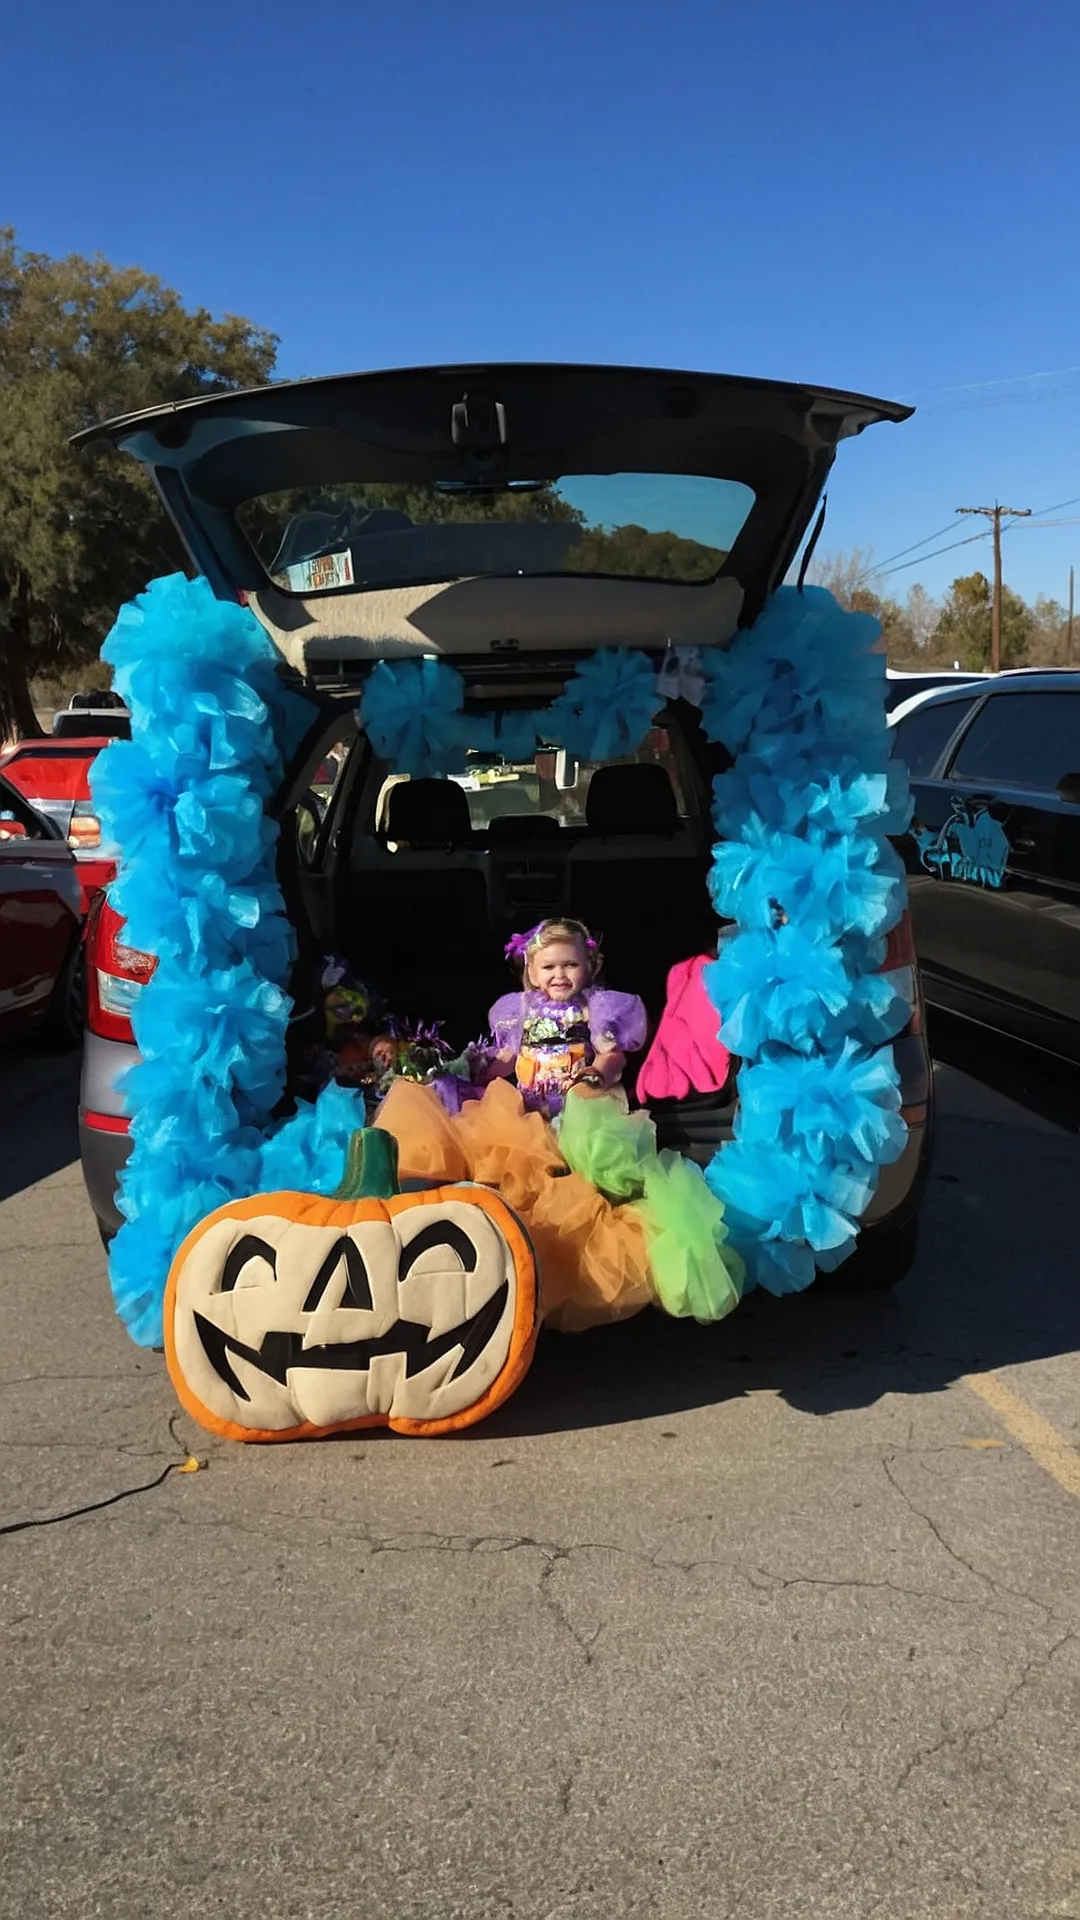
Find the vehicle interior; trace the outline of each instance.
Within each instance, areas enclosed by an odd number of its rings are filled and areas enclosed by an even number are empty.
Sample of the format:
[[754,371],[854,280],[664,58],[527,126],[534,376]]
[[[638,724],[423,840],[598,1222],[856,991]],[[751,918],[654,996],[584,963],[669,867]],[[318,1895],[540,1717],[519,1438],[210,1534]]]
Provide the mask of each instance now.
[[[464,773],[446,779],[400,777],[379,760],[357,729],[352,701],[346,725],[331,719],[286,793],[280,865],[290,916],[299,933],[293,1047],[302,1052],[318,1020],[310,986],[321,955],[339,954],[404,1017],[437,1022],[455,1049],[486,1032],[488,1008],[515,983],[502,951],[509,936],[545,918],[568,914],[583,920],[601,941],[606,983],[643,998],[653,1031],[662,1012],[668,970],[691,955],[715,951],[718,925],[706,886],[715,831],[710,818],[712,778],[728,764],[724,749],[705,742],[697,709],[677,699],[659,711],[650,735],[634,754],[602,764],[577,761],[556,746],[540,746],[528,762],[505,763],[489,754],[471,755]],[[706,1158],[714,1126],[729,1120],[734,1104],[730,1090],[700,1100],[701,1155]],[[666,1143],[691,1146],[681,1131],[668,1129]],[[535,655],[528,674],[532,699],[537,683]],[[555,667],[554,691],[566,672]],[[631,1093],[636,1062],[626,1077]]]

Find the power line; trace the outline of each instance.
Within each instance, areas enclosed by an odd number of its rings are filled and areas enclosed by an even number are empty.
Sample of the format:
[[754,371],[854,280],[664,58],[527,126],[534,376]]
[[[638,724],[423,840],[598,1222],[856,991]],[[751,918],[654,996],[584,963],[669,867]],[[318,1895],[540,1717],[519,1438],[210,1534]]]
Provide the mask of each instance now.
[[1071,516],[1066,518],[1050,519],[1045,518],[1026,520],[1019,526],[1011,525],[1004,528],[1003,532],[1022,530],[1080,525],[1080,516]]
[[891,563],[939,538],[956,524],[952,521],[944,527],[890,556],[879,564],[872,564],[858,577],[861,579],[869,575],[879,573],[890,567]]
[[[992,530],[988,528],[984,533],[976,534],[948,544],[928,554],[919,554],[917,558],[903,561],[901,565],[893,565],[889,562],[899,559],[901,554],[909,554],[939,535],[927,536],[925,541],[915,543],[910,547],[901,550],[880,566],[872,566],[859,576],[859,580],[871,577],[880,577],[917,566],[965,545],[972,544],[991,537]],[[1071,499],[1060,502],[1039,511],[1039,518],[1012,522],[1002,528],[1003,533],[1031,526],[1080,524],[1080,520],[1073,519],[1057,522],[1046,522],[1043,517],[1061,507],[1080,503],[1080,495]],[[949,531],[947,527],[938,532]]]
[[[927,555],[917,551],[955,526],[953,521],[935,532],[889,556],[880,564],[872,563],[857,576],[856,585],[867,579],[878,578],[919,565],[965,545],[974,543],[990,537],[991,530],[951,543]],[[1033,518],[1021,524],[1028,526],[1045,524],[1045,516],[1072,505],[1080,504],[1080,494],[1038,510]],[[1004,533],[1013,530],[1020,522],[1014,521],[1002,529]],[[1050,524],[1064,525],[1080,523],[1070,520]],[[918,553],[917,559],[907,560],[903,556]],[[898,561],[902,561],[902,565],[893,565]]]
[[1080,494],[1070,499],[1055,503],[1043,509],[1036,510],[1037,517],[1056,512],[1068,506],[1076,504],[1080,504]]
[[1023,383],[1076,374],[1080,374],[1080,365],[1055,369],[1030,371],[1016,376],[1005,376],[977,382],[970,382],[930,389],[916,390],[900,397],[917,401],[920,397],[928,399],[941,395],[953,393],[974,392],[1007,385],[1015,386]]
[[879,570],[881,577],[919,565],[961,547],[990,538],[990,532],[988,528],[985,532],[966,537],[911,560],[904,561],[900,565]]

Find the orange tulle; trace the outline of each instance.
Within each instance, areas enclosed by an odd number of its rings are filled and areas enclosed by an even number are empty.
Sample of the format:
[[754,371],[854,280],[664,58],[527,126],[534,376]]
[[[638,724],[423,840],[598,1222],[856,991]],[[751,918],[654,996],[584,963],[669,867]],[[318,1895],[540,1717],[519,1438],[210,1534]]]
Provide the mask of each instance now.
[[456,1118],[449,1116],[432,1090],[403,1079],[394,1082],[375,1121],[397,1138],[402,1176],[431,1179],[432,1183],[472,1180],[494,1187],[522,1219],[532,1239],[541,1270],[545,1321],[565,1331],[577,1331],[639,1312],[653,1300],[644,1222],[633,1208],[613,1205],[588,1182],[566,1166],[553,1133],[538,1113],[526,1113],[518,1090],[505,1080],[493,1081],[479,1100],[468,1102]]

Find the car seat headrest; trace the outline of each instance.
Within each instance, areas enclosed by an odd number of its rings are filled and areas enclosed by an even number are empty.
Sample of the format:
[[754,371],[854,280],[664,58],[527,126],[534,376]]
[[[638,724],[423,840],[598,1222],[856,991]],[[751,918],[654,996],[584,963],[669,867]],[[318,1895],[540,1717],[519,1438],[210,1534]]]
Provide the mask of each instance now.
[[388,799],[384,837],[388,842],[403,843],[415,848],[437,848],[466,843],[471,837],[471,824],[467,798],[463,789],[451,780],[431,778],[402,780],[391,789]]
[[679,826],[678,810],[671,782],[664,768],[654,763],[619,767],[601,767],[593,775],[588,788],[586,807],[587,826],[593,833],[609,835],[646,834],[673,834]]
[[488,833],[490,844],[495,845],[543,839],[557,839],[561,832],[559,822],[548,814],[508,814],[494,817],[489,824]]

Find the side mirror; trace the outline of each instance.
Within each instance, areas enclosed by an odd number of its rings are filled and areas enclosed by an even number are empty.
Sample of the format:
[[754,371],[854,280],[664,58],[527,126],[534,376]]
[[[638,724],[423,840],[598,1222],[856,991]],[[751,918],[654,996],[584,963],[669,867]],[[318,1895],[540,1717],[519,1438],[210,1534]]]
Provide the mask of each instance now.
[[1080,771],[1064,775],[1058,784],[1057,789],[1058,796],[1064,801],[1069,804],[1080,806]]

